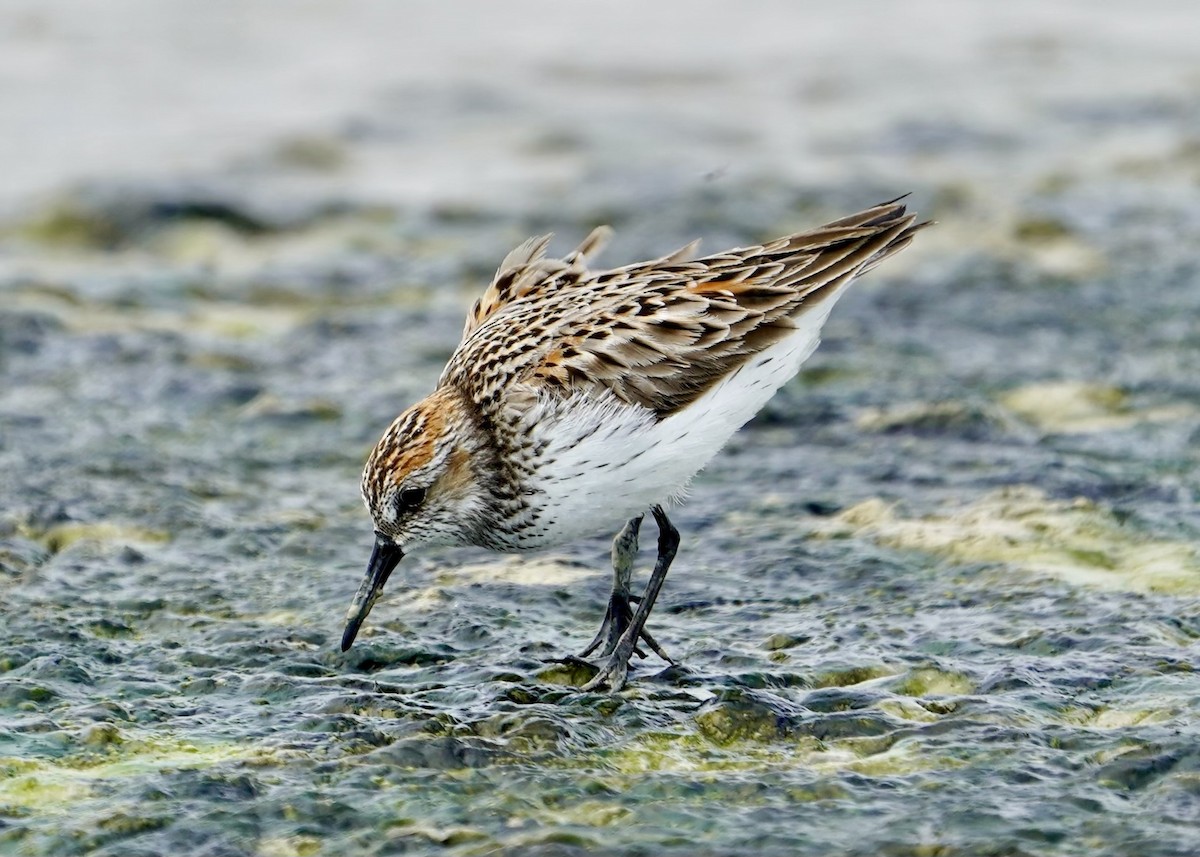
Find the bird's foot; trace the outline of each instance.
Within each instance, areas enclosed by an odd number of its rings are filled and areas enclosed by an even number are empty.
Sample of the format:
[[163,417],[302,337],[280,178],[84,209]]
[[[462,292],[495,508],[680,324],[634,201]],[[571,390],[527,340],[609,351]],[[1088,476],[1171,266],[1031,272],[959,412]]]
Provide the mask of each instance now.
[[622,635],[613,651],[600,663],[598,672],[580,689],[586,692],[595,690],[607,683],[613,693],[620,692],[626,683],[629,666],[629,661],[636,648],[633,642],[633,636],[627,633]]
[[651,649],[670,664],[675,663],[645,630],[645,624],[657,598],[679,544],[679,536],[660,505],[655,505],[651,509],[659,528],[658,557],[636,612],[632,612],[629,605],[632,600],[628,592],[629,571],[637,545],[637,533],[641,518],[631,519],[615,540],[613,549],[614,587],[608,610],[600,631],[584,653],[589,654],[604,642],[603,660],[596,675],[582,687],[583,691],[591,691],[607,683],[613,692],[619,692],[626,683],[630,658],[635,652],[642,655],[637,646],[639,640],[644,640]]
[[[638,639],[644,640],[649,647],[665,661],[674,666],[674,661],[644,628],[635,633],[632,626],[633,616],[629,606],[630,599],[614,593],[600,631],[580,657],[571,657],[572,662],[583,662],[598,669],[595,675],[581,688],[585,691],[592,691],[607,683],[613,693],[619,692],[626,683],[630,659],[635,654],[644,659],[645,653],[635,644]],[[604,648],[600,653],[600,661],[597,665],[582,659],[598,647],[603,640]]]
[[[638,603],[641,599],[637,596],[613,590],[599,631],[578,657],[584,659],[600,648],[599,656],[603,658],[614,654],[633,619],[632,603]],[[672,659],[648,632],[642,629],[638,635],[658,656],[669,663],[675,663]],[[630,653],[637,654],[639,658],[646,658],[646,653],[635,644]]]

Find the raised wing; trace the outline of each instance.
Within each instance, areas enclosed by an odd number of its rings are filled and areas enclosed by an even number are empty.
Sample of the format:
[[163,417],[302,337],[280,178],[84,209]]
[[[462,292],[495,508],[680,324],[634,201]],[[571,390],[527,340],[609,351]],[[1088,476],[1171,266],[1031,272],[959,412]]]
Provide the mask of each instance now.
[[491,283],[468,313],[463,333],[463,341],[490,317],[513,301],[531,298],[568,283],[576,283],[588,274],[586,266],[589,259],[599,254],[611,238],[613,230],[607,226],[600,226],[593,230],[577,249],[562,259],[545,258],[545,251],[554,235],[550,234],[528,239],[509,253],[501,263]]
[[899,201],[886,203],[814,230],[685,262],[695,244],[657,260],[594,274],[582,267],[589,253],[609,236],[598,230],[565,260],[545,260],[546,238],[532,240],[511,253],[490,288],[471,313],[464,341],[443,374],[443,383],[458,383],[482,407],[501,403],[508,393],[568,396],[583,391],[646,407],[662,418],[684,407],[752,356],[787,336],[795,327],[794,319],[836,293],[852,279],[907,246],[919,225]]

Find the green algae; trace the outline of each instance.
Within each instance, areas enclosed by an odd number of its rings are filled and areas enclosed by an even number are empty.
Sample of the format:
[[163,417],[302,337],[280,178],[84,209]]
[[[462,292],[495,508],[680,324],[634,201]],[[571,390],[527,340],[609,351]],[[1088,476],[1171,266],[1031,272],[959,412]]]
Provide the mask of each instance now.
[[579,687],[587,683],[599,670],[583,660],[566,660],[548,665],[537,672],[535,676],[538,681],[546,684]]
[[893,687],[893,691],[898,694],[915,697],[938,696],[957,696],[972,693],[975,688],[974,682],[967,676],[960,673],[933,668],[918,668],[908,672],[899,683]]
[[820,673],[813,678],[812,685],[817,688],[830,687],[846,687],[864,683],[896,674],[897,669],[883,665],[861,665],[825,671]]
[[1059,714],[1063,722],[1098,729],[1125,729],[1136,726],[1167,723],[1184,714],[1179,709],[1171,706],[1160,708],[1123,708],[1112,706],[1103,706],[1097,709],[1068,709]]
[[286,401],[270,393],[264,392],[245,404],[239,409],[238,416],[244,419],[265,419],[282,421],[303,419],[322,420],[334,420],[340,417],[342,412],[340,406],[327,400],[313,399],[296,402]]
[[890,547],[927,552],[958,562],[999,563],[1037,573],[1052,575],[1076,584],[1139,592],[1200,593],[1200,554],[1192,543],[1148,536],[1100,505],[1081,499],[1070,501],[1052,500],[1036,489],[1020,486],[992,492],[967,505],[939,514],[915,518],[901,518],[889,504],[870,499],[815,527],[815,534],[836,537],[863,536]]
[[999,397],[1000,404],[1028,423],[1045,432],[1058,433],[1095,433],[1124,429],[1142,423],[1166,422],[1193,418],[1197,412],[1193,407],[1184,403],[1147,408],[1135,408],[1126,392],[1114,386],[1076,381],[1057,381],[1025,385],[1009,391]]
[[125,743],[125,738],[121,730],[113,724],[109,723],[91,725],[82,736],[82,744],[89,747],[98,748],[118,746]]
[[69,197],[52,202],[16,226],[12,231],[21,238],[52,247],[75,249],[106,249],[115,246],[121,238],[121,232],[114,223],[101,212],[90,210]]
[[895,745],[873,752],[855,752],[853,748],[845,745],[832,748],[821,757],[813,760],[815,769],[823,771],[846,771],[873,777],[905,776],[922,772],[952,770],[962,765],[961,761],[946,757],[933,755],[915,742],[899,742]]
[[0,758],[0,814],[11,812],[44,815],[68,814],[78,809],[80,801],[103,796],[109,783],[125,779],[138,779],[155,772],[182,770],[203,770],[231,763],[247,763],[276,757],[257,748],[230,744],[198,744],[183,740],[94,741],[89,739],[99,727],[92,727],[84,738],[83,746],[89,750],[55,760],[41,760]]
[[74,523],[56,525],[40,532],[27,528],[22,529],[25,535],[43,544],[51,553],[58,553],[79,544],[109,545],[114,544],[123,545],[129,543],[161,544],[170,541],[170,534],[166,532],[117,522]]
[[735,743],[769,743],[781,740],[792,733],[794,725],[789,718],[771,709],[735,700],[731,700],[714,705],[697,714],[694,721],[700,735],[720,746],[728,746]]
[[768,651],[775,652],[796,647],[808,642],[811,638],[792,635],[784,633],[776,633],[769,636],[763,643],[761,647]]
[[313,857],[320,854],[325,850],[322,840],[318,837],[307,835],[297,835],[282,837],[265,837],[257,842],[257,854],[261,857]]
[[914,700],[898,699],[888,699],[878,702],[878,708],[890,716],[901,720],[922,723],[930,723],[935,722],[944,716],[944,712],[936,712]]
[[1060,220],[1047,217],[1036,218],[1030,217],[1018,221],[1014,227],[1014,234],[1018,241],[1041,243],[1064,239],[1073,236],[1074,232],[1068,224]]
[[310,135],[297,135],[281,141],[274,154],[275,159],[282,165],[290,168],[323,173],[336,171],[347,165],[347,152],[342,142],[335,138]]
[[971,437],[985,436],[991,433],[1007,430],[1009,422],[993,410],[961,402],[943,401],[939,402],[914,402],[890,406],[886,408],[871,408],[861,411],[855,419],[856,428],[866,432],[895,433],[906,432],[935,435],[940,434]]
[[[696,716],[696,734],[663,734],[641,738],[623,748],[603,754],[605,763],[625,777],[661,773],[727,776],[740,772],[797,771],[829,773],[845,771],[877,776],[896,776],[921,772],[951,770],[962,765],[962,760],[925,748],[920,741],[898,740],[891,736],[820,738],[804,732],[804,727],[780,725],[763,716],[746,717],[744,712],[724,707],[710,708]],[[911,722],[934,722],[921,718],[906,718]],[[828,795],[818,794],[805,799],[827,799]],[[898,718],[897,727],[905,721]]]
[[781,744],[775,742],[780,734],[768,727],[764,729],[754,724],[743,725],[737,716],[719,711],[710,717],[697,716],[699,729],[694,733],[653,733],[640,736],[622,746],[603,753],[603,759],[607,767],[625,777],[638,776],[654,773],[675,773],[714,774],[761,769],[765,766],[799,764],[799,747],[815,752],[821,747],[820,742],[810,737],[789,740]]
[[116,837],[123,837],[160,829],[171,824],[173,819],[169,814],[144,815],[133,812],[117,811],[98,820],[97,825],[100,830]]
[[558,748],[561,742],[569,738],[569,731],[562,724],[551,718],[515,712],[497,714],[472,724],[472,733],[481,737],[502,739],[507,750],[519,753],[530,753],[551,751]]

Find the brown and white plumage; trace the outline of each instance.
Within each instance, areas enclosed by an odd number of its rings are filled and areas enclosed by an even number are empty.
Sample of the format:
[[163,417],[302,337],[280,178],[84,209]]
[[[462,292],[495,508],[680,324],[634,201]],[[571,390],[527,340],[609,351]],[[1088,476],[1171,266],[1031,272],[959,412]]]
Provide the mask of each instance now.
[[608,241],[609,228],[596,229],[577,250],[561,261],[543,257],[551,235],[528,240],[510,254],[468,316],[463,341],[449,362],[439,385],[457,385],[482,404],[499,388],[526,384],[563,395],[582,390],[613,393],[619,400],[652,409],[660,418],[678,411],[752,356],[789,335],[796,328],[796,317],[839,293],[855,277],[907,246],[917,228],[902,203],[893,201],[814,230],[693,260],[698,241],[662,258],[598,273],[584,265]]
[[[682,492],[691,478],[797,369],[818,344],[820,328],[850,281],[907,246],[922,225],[896,200],[811,230],[757,245],[693,259],[696,243],[656,260],[598,272],[587,267],[612,233],[600,227],[563,260],[544,256],[551,236],[530,239],[510,253],[468,315],[462,339],[432,395],[397,417],[370,457],[363,474],[362,491],[380,540],[396,556],[420,543],[462,543],[509,550],[546,546],[618,525]],[[352,610],[344,645],[348,645],[383,583],[372,585],[370,571]]]

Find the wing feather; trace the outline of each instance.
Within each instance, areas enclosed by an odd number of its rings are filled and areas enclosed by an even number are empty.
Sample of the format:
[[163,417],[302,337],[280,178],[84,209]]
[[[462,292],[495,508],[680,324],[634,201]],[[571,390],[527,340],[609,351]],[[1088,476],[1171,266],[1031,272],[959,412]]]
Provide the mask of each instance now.
[[546,259],[545,254],[554,234],[548,234],[528,239],[509,253],[501,263],[491,283],[469,312],[463,331],[463,340],[488,319],[511,302],[551,292],[565,281],[577,282],[587,274],[586,263],[600,253],[611,239],[614,230],[607,226],[601,226],[594,229],[575,250],[563,259]]
[[662,419],[686,406],[753,356],[789,335],[797,318],[836,294],[855,277],[907,246],[920,225],[899,200],[871,208],[813,230],[693,260],[696,241],[660,259],[602,272],[588,272],[586,265],[612,236],[607,226],[593,231],[576,250],[561,260],[544,257],[550,236],[529,239],[506,257],[493,281],[469,314],[462,343],[447,367],[442,382],[459,384],[481,408],[502,407],[509,390],[526,402],[531,394],[567,397],[584,391],[645,407]]

